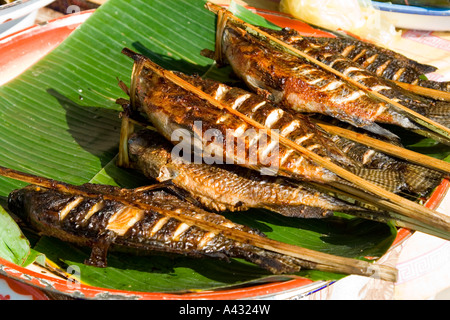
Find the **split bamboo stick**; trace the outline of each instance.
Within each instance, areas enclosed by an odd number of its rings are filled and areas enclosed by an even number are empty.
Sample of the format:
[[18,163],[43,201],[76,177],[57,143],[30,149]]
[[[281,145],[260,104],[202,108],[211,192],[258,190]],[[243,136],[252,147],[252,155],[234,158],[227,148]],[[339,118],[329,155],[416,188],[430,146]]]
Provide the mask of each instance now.
[[407,83],[398,81],[394,81],[396,85],[397,85],[407,90],[417,94],[438,100],[445,101],[450,101],[450,92],[443,91],[435,89],[420,86]]
[[359,133],[336,126],[328,124],[327,123],[312,119],[315,123],[331,134],[335,134],[337,135],[365,145],[372,148],[389,155],[426,167],[442,172],[448,175],[450,174],[450,163],[445,161],[441,160],[415,152],[374,138],[372,138],[364,134]]

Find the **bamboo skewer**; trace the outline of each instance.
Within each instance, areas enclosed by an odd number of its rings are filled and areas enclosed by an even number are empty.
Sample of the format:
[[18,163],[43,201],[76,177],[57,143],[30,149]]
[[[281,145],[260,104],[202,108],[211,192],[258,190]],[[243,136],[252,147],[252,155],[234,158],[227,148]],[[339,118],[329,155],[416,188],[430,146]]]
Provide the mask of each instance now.
[[284,243],[274,240],[259,236],[255,234],[251,234],[222,225],[213,224],[205,220],[186,215],[175,211],[170,211],[159,208],[138,200],[131,190],[125,189],[121,189],[113,194],[104,193],[99,191],[94,193],[88,192],[81,186],[70,185],[65,183],[3,167],[0,166],[0,175],[64,193],[74,195],[91,198],[103,197],[103,199],[120,202],[127,206],[143,210],[151,210],[159,213],[163,215],[177,219],[189,225],[195,225],[213,232],[221,233],[230,238],[236,241],[253,245],[257,247],[297,258],[314,263],[318,270],[348,274],[354,274],[378,277],[384,280],[391,281],[396,281],[397,273],[396,269],[388,266],[380,265],[375,265],[365,261],[333,255]]
[[123,139],[124,137],[128,137],[130,133],[134,132],[134,123],[129,119],[128,115],[122,115],[121,127],[120,132],[120,136],[121,138],[119,142],[119,153],[117,161],[117,165],[123,167],[129,167],[129,162],[128,143],[127,139]]
[[395,84],[407,90],[423,96],[429,97],[437,100],[446,101],[450,101],[450,92],[424,87],[407,83],[398,81],[394,81]]
[[[288,139],[271,130],[236,110],[216,100],[212,97],[179,77],[172,72],[164,69],[147,58],[134,52],[126,47],[122,52],[133,59],[139,64],[143,64],[158,75],[170,81],[191,93],[208,102],[216,108],[227,110],[231,114],[235,115],[255,128],[265,131],[271,138],[275,138],[284,145],[296,151],[305,156],[314,162],[324,167],[343,179],[377,196],[382,200],[388,200],[385,205],[394,204],[392,210],[401,210],[401,213],[411,218],[422,222],[446,232],[450,232],[450,217],[436,212],[390,192],[352,173]],[[131,92],[132,96],[135,93]]]
[[313,119],[311,120],[329,133],[337,135],[368,146],[389,155],[400,158],[407,161],[430,168],[444,173],[445,174],[450,175],[450,163],[409,150],[368,136],[364,134],[359,133]]
[[260,38],[261,36],[279,49],[299,57],[306,59],[327,71],[328,71],[345,80],[358,88],[359,88],[396,108],[414,121],[443,136],[446,140],[450,141],[450,129],[396,102],[381,94],[350,78],[338,71],[316,59],[288,44],[280,40],[252,25],[236,17],[227,10],[219,6],[207,1],[206,8],[212,12],[223,15],[220,22],[226,23],[225,19],[230,20],[239,27],[243,28],[248,32]]

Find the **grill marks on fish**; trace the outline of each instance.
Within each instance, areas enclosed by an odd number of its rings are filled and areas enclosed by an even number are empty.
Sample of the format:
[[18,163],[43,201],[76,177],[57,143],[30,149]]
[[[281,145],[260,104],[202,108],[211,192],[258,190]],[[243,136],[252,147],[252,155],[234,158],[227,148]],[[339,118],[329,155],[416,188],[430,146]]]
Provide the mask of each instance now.
[[[177,151],[182,150],[183,156],[187,154],[186,160],[193,162],[192,154],[207,164],[218,163],[234,164],[258,171],[264,174],[284,176],[295,180],[328,183],[338,182],[346,184],[352,183],[342,179],[334,173],[310,160],[298,152],[271,138],[265,130],[258,130],[237,116],[214,106],[190,92],[157,75],[144,67],[137,77],[136,94],[140,111],[146,114],[157,131],[174,144]],[[230,87],[218,82],[176,72],[176,75],[211,97],[216,97],[221,104],[231,106],[248,118],[262,125],[270,125],[270,130],[276,130],[286,138],[330,161],[392,192],[397,192],[400,188],[388,173],[355,170],[360,166],[347,156],[335,145],[326,132],[312,122],[308,116],[287,108],[281,108],[260,96],[239,88]],[[188,132],[188,137],[180,140],[172,137],[176,133],[178,128]],[[208,130],[219,134],[213,136]],[[385,180],[378,178],[385,175]]]
[[386,79],[409,83],[421,86],[444,91],[450,91],[450,82],[442,82],[427,80],[422,77],[426,74],[438,70],[434,66],[423,64],[408,58],[400,54],[373,44],[346,37],[332,38],[306,37],[307,40],[316,43],[330,51],[334,51],[349,59],[371,72]]
[[142,130],[132,135],[129,140],[130,159],[133,167],[141,171],[145,175],[150,178],[156,179],[161,182],[169,180],[176,186],[188,192],[207,209],[218,211],[243,211],[252,208],[261,208],[270,210],[286,216],[308,218],[321,218],[332,215],[333,211],[345,212],[363,210],[358,207],[336,199],[315,189],[311,186],[305,183],[294,182],[278,177],[263,176],[256,172],[235,166],[225,165],[215,165],[186,163],[180,159],[172,158],[171,152],[172,146],[157,133],[149,130]]
[[[206,93],[217,97],[216,91],[222,92],[217,100],[225,104],[230,105],[235,109],[246,116],[270,129],[277,130],[285,137],[308,149],[314,149],[316,153],[325,158],[346,165],[353,165],[352,161],[343,155],[341,151],[333,145],[327,134],[322,130],[311,122],[307,116],[299,113],[294,113],[279,107],[267,101],[263,98],[239,88],[228,87],[212,80],[202,79],[199,77],[188,77],[184,75],[186,79]],[[286,162],[280,162],[281,167]]]
[[[312,263],[262,249],[233,240],[220,233],[216,233],[198,226],[189,224],[153,211],[129,207],[119,202],[97,198],[84,198],[80,196],[73,196],[33,185],[24,188],[14,191],[9,195],[8,202],[9,207],[15,214],[27,218],[41,233],[81,245],[91,246],[93,250],[90,258],[85,263],[100,266],[106,266],[106,251],[110,248],[151,254],[156,252],[179,254],[195,257],[213,257],[227,260],[234,257],[248,260],[274,273],[298,272],[302,266],[313,267]],[[229,228],[263,236],[258,230],[234,223],[221,215],[205,211],[162,190],[139,195],[140,200],[159,208],[180,213]],[[99,190],[115,192],[110,186],[85,184],[84,189],[94,192]]]
[[357,127],[361,127],[378,134],[393,138],[393,134],[380,126],[375,122],[394,124],[409,128],[418,128],[405,117],[394,111],[384,102],[367,94],[344,80],[338,78],[333,74],[301,58],[274,49],[239,29],[230,26],[225,28],[223,36],[223,45],[224,55],[233,69],[247,84],[253,90],[288,108],[303,112],[310,112],[326,114],[347,122]]

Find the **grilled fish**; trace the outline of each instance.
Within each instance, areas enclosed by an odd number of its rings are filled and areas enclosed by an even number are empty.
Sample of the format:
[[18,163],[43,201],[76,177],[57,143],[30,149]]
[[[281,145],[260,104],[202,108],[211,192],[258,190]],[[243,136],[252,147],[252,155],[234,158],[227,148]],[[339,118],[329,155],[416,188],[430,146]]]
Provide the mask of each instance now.
[[[377,92],[406,107],[448,127],[450,126],[450,104],[445,102],[433,100],[413,93],[400,87],[393,82],[384,78],[380,73],[380,68],[374,73],[371,68],[363,68],[364,64],[360,64],[338,52],[329,49],[326,41],[321,41],[310,37],[308,38],[302,37],[296,30],[286,29],[278,31],[267,29],[263,30],[306,53],[310,56],[328,65],[343,74],[364,85],[372,91]],[[402,59],[393,53],[391,59],[395,57],[401,62],[405,64],[406,58]]]
[[436,67],[429,65],[420,63],[395,52],[370,43],[347,37],[330,38],[320,37],[304,37],[309,41],[313,42],[323,47],[328,51],[332,51],[350,59],[369,71],[370,71],[383,78],[444,91],[450,91],[450,82],[439,82],[426,79],[425,74],[437,71]]
[[325,114],[349,123],[355,126],[392,139],[397,139],[397,137],[377,123],[393,124],[409,129],[418,129],[418,126],[405,116],[397,112],[388,104],[378,98],[372,96],[348,82],[304,59],[272,48],[248,33],[231,25],[227,25],[224,29],[222,40],[223,55],[238,76],[242,78],[251,89],[281,105],[302,112]]
[[[143,210],[125,205],[117,201],[107,200],[101,197],[90,197],[76,196],[32,185],[11,192],[8,199],[8,206],[13,213],[25,218],[39,231],[43,234],[80,245],[92,247],[92,254],[84,263],[100,267],[107,267],[107,249],[124,250],[134,253],[147,254],[158,253],[179,254],[197,258],[206,257],[227,260],[231,258],[242,258],[274,273],[291,273],[299,271],[303,267],[313,267],[312,263],[256,247],[249,244],[236,241],[219,232],[217,233],[195,225],[189,225],[176,219],[151,210]],[[164,210],[172,211],[220,225],[225,225],[234,230],[264,236],[260,231],[234,223],[220,215],[205,211],[162,190],[139,194],[139,199],[143,202]],[[110,186],[86,184],[81,187],[88,193],[104,192],[109,193],[121,193],[118,188]]]
[[263,208],[286,216],[306,218],[324,218],[332,215],[334,211],[346,212],[363,210],[362,208],[346,203],[317,190],[312,186],[305,183],[290,181],[284,178],[260,175],[255,171],[232,165],[199,164],[186,162],[182,158],[172,157],[173,146],[156,132],[149,130],[142,130],[131,135],[129,139],[129,153],[132,167],[142,172],[148,177],[161,182],[170,181],[176,186],[186,191],[209,210],[219,211],[243,211],[252,208]]
[[[259,171],[264,174],[281,175],[296,179],[324,183],[337,181],[347,183],[335,174],[288,147],[272,139],[265,130],[257,130],[239,117],[220,109],[144,67],[136,77],[136,100],[140,111],[147,115],[153,126],[166,138],[187,154],[201,154],[201,158],[207,163],[235,164]],[[393,192],[400,190],[403,181],[393,180],[391,175],[379,171],[363,170],[334,145],[327,133],[311,122],[308,116],[293,111],[281,109],[260,96],[239,88],[229,87],[217,81],[176,73],[181,78],[198,88],[218,101],[233,108],[246,116],[272,130],[276,130],[283,136],[310,150],[324,158],[343,166],[369,180],[376,174],[374,182]]]

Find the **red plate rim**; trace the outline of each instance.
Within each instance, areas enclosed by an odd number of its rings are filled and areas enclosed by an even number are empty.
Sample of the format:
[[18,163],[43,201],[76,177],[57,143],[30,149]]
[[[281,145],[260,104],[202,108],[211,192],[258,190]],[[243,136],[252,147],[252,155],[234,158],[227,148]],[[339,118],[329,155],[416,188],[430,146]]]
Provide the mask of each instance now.
[[[217,300],[229,300],[251,298],[259,298],[297,289],[305,288],[315,282],[311,280],[299,277],[285,281],[273,282],[246,287],[196,292],[178,294],[174,293],[129,291],[103,288],[82,284],[74,284],[61,278],[56,278],[17,265],[0,257],[0,273],[8,277],[31,286],[84,299],[114,299],[121,298],[141,300],[195,300],[200,299]],[[0,45],[12,41],[36,36],[44,32],[50,32],[55,29],[72,25],[78,26],[89,17],[95,10],[89,10],[64,16],[49,21],[44,25],[35,25],[0,39]],[[300,27],[306,28],[306,33],[312,35],[333,36],[322,31],[319,31],[287,14],[274,11],[248,7],[275,24],[296,29]],[[450,187],[450,181],[445,178],[428,200],[425,206],[434,209],[438,207]],[[400,244],[412,235],[413,231],[401,227],[390,249]],[[323,286],[329,286],[333,281],[324,281]]]

